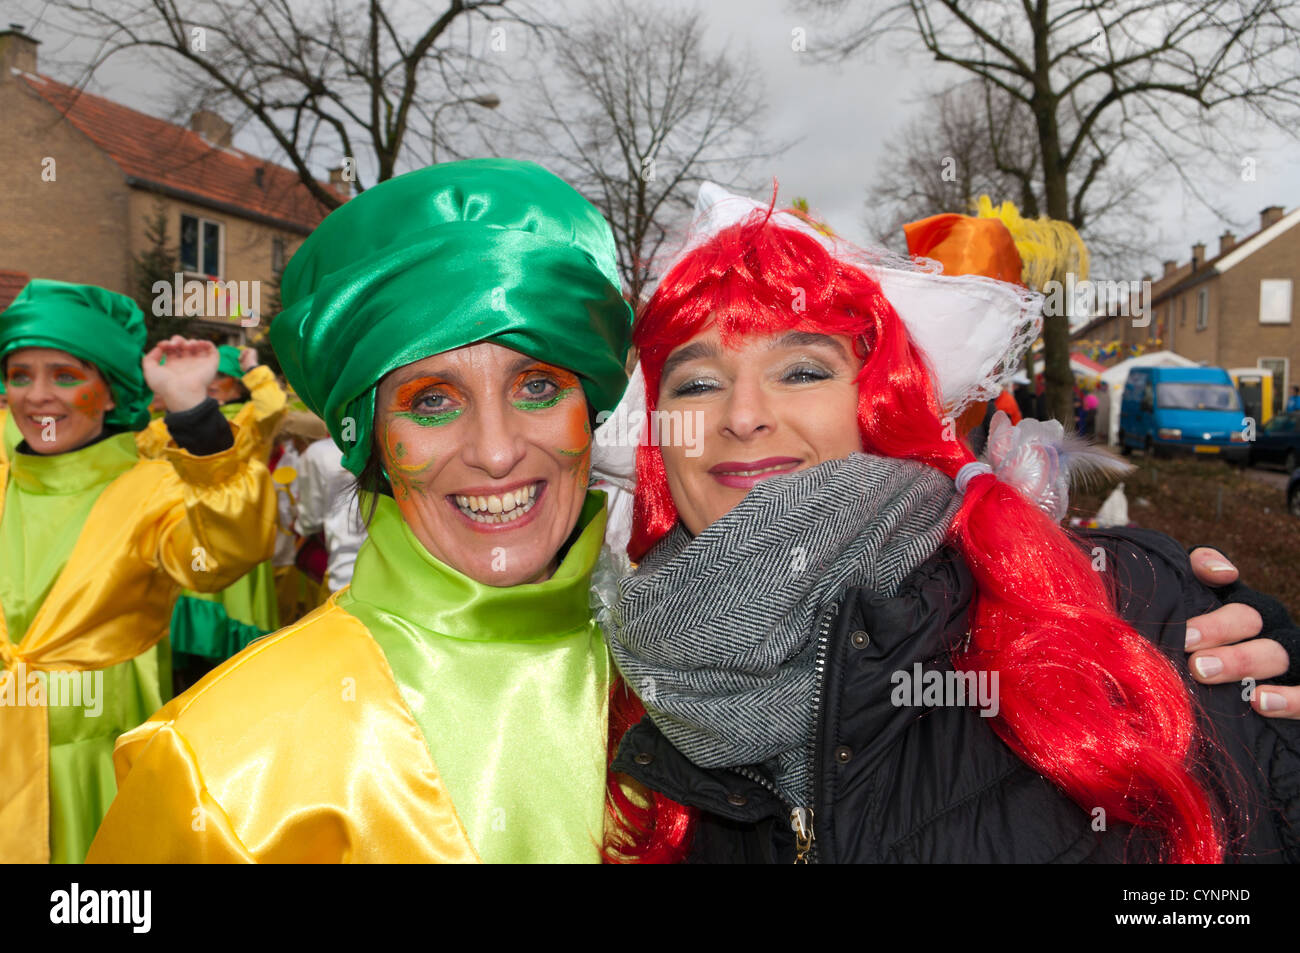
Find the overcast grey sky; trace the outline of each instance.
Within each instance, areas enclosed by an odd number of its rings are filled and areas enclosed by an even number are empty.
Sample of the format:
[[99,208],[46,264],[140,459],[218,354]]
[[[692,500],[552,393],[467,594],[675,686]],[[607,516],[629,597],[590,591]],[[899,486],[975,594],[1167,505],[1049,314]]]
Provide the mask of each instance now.
[[[838,25],[801,14],[792,0],[709,0],[698,5],[709,23],[708,45],[750,51],[761,73],[770,139],[794,144],[765,171],[779,179],[782,197],[806,196],[814,212],[851,240],[866,240],[863,218],[864,197],[889,149],[908,120],[917,114],[927,93],[966,79],[964,72],[887,46],[843,64],[820,62],[811,54],[833,42]],[[1136,277],[1143,271],[1158,273],[1163,258],[1188,259],[1191,243],[1204,240],[1211,254],[1217,251],[1217,236],[1227,227],[1241,236],[1257,229],[1259,210],[1275,203],[1290,210],[1300,204],[1300,149],[1282,133],[1244,128],[1234,131],[1240,155],[1203,158],[1192,171],[1227,215],[1225,220],[1202,206],[1172,174],[1152,176],[1147,194],[1155,216],[1147,223],[1149,256],[1121,278]],[[166,74],[123,59],[100,72],[91,89],[150,113],[165,115],[174,104],[166,96]],[[71,65],[88,55],[85,42],[68,42],[37,0],[18,0],[18,11],[5,18],[26,25],[41,41],[42,71],[66,81],[77,79]],[[574,22],[603,0],[536,0],[560,21]],[[1239,160],[1247,155],[1255,160],[1255,181],[1242,181]],[[249,129],[235,139],[238,146],[258,152],[259,138]],[[506,106],[527,93],[507,85],[496,90]],[[792,31],[805,30],[808,52],[792,50]],[[662,6],[693,6],[685,0],[642,0]]]
[[[907,122],[921,110],[925,95],[968,78],[964,72],[921,55],[880,48],[867,58],[832,66],[790,51],[791,29],[805,27],[810,49],[834,42],[835,23],[817,23],[797,13],[791,0],[712,0],[702,7],[717,31],[751,47],[762,69],[767,88],[774,137],[797,136],[798,143],[774,163],[784,195],[806,194],[813,209],[849,238],[863,239],[862,210],[875,171]],[[1276,204],[1291,210],[1300,204],[1300,143],[1276,131],[1240,129],[1240,157],[1206,157],[1193,170],[1211,197],[1229,212],[1226,222],[1202,206],[1172,174],[1153,178],[1148,187],[1156,217],[1150,224],[1150,257],[1140,266],[1157,274],[1163,258],[1189,259],[1191,244],[1203,240],[1212,255],[1217,249],[1217,237],[1226,229],[1234,229],[1238,237],[1257,230],[1260,209]],[[1254,182],[1241,181],[1239,158],[1248,155],[1256,160]]]

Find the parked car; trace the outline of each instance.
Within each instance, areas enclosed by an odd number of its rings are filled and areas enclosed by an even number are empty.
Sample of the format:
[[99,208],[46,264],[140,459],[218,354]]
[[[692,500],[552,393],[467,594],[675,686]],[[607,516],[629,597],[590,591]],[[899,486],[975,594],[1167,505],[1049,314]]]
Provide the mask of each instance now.
[[1263,464],[1281,464],[1289,474],[1300,466],[1300,412],[1290,412],[1273,417],[1259,430],[1250,449],[1250,461],[1252,465]]
[[1226,370],[1212,367],[1137,367],[1130,370],[1122,397],[1119,437],[1121,452],[1126,454],[1135,448],[1144,449],[1148,454],[1161,456],[1179,452],[1214,455],[1236,462],[1246,462],[1250,452],[1245,430],[1246,426],[1240,396]]

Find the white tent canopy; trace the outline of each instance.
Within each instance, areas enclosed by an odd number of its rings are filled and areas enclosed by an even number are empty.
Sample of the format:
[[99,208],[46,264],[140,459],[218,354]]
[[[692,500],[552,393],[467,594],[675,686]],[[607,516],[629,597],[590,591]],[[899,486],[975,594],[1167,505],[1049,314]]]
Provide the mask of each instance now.
[[1105,370],[1101,375],[1101,380],[1108,384],[1109,396],[1109,416],[1108,443],[1113,446],[1118,443],[1118,436],[1122,395],[1130,368],[1138,367],[1198,367],[1198,363],[1168,350],[1143,354],[1121,362]]

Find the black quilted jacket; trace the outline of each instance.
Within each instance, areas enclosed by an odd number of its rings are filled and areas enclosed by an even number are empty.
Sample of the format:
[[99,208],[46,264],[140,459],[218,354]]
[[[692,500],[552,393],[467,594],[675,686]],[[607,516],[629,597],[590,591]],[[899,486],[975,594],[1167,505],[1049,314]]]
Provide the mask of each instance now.
[[[948,650],[966,635],[973,580],[955,552],[943,550],[917,570],[892,599],[858,588],[847,593],[828,632],[815,753],[815,796],[811,805],[791,805],[778,798],[760,769],[703,770],[682,757],[646,718],[626,734],[613,767],[680,802],[703,809],[691,849],[693,862],[790,863],[797,858],[826,863],[1082,863],[1156,860],[1155,842],[1141,831],[1077,805],[1013,754],[974,707],[894,705],[890,695],[901,689],[895,672],[949,671]],[[1241,685],[1202,686],[1185,676],[1207,724],[1236,770],[1219,761],[1214,783],[1233,805],[1231,862],[1300,862],[1300,722],[1262,718],[1249,709]],[[1128,530],[1083,533],[1081,544],[1106,550],[1108,573],[1122,615],[1187,671],[1183,645],[1185,619],[1217,607],[1218,599],[1194,579],[1186,555],[1172,539],[1150,531]],[[796,809],[805,809],[812,836],[797,840],[791,816]]]

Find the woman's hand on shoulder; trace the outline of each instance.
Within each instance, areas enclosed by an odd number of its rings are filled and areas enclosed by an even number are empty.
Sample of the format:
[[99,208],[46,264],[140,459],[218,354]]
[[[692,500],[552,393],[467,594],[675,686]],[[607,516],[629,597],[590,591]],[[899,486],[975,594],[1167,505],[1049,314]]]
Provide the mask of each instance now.
[[[1259,638],[1265,623],[1259,611],[1243,602],[1231,602],[1214,611],[1188,620],[1186,649],[1193,678],[1205,684],[1243,683],[1251,691],[1250,704],[1263,717],[1300,719],[1300,686],[1264,685],[1259,683],[1284,674],[1291,668],[1290,653],[1280,642],[1272,638]],[[1217,550],[1202,546],[1192,551],[1190,558],[1196,578],[1206,586],[1217,589],[1235,583],[1239,577],[1236,568]]]

